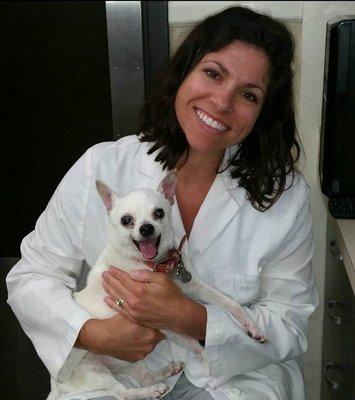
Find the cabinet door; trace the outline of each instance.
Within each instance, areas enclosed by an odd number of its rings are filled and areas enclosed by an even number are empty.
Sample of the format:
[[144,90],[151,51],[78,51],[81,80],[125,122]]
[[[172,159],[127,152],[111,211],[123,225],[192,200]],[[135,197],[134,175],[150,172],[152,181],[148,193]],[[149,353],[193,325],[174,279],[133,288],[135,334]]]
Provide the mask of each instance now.
[[353,374],[353,364],[351,350],[354,333],[353,315],[353,295],[343,262],[336,243],[334,226],[330,220],[328,224],[327,239],[326,272],[325,281],[325,295],[323,337],[322,382],[322,400],[352,400]]

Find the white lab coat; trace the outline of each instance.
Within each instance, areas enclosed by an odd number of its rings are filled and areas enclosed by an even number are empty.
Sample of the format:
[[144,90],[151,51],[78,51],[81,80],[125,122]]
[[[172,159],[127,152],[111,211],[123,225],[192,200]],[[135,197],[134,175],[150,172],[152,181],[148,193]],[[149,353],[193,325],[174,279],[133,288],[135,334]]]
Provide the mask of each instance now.
[[[319,303],[310,266],[313,250],[312,228],[309,201],[309,189],[301,174],[297,174],[291,188],[286,191],[272,208],[262,213],[254,209],[246,198],[246,193],[227,170],[217,176],[196,217],[189,239],[184,248],[186,264],[192,273],[198,273],[205,281],[244,305],[246,311],[270,341],[265,345],[254,343],[228,313],[214,305],[207,305],[207,331],[205,344],[210,363],[209,376],[205,375],[198,358],[179,346],[163,340],[147,359],[147,363],[153,370],[165,365],[171,358],[170,350],[175,353],[175,359],[186,362],[185,374],[192,383],[207,390],[216,399],[304,400],[304,387],[299,357],[306,351],[308,319]],[[21,246],[22,258],[9,273],[7,280],[9,295],[8,301],[51,375],[62,379],[61,370],[82,325],[90,316],[73,302],[71,294],[81,276],[84,261],[91,267],[107,243],[106,210],[95,188],[95,179],[101,179],[118,193],[124,193],[139,187],[156,188],[165,174],[152,155],[147,155],[148,144],[141,144],[135,135],[113,142],[101,143],[90,148],[67,173],[37,223],[35,230],[24,239]],[[185,233],[176,201],[172,213],[177,245]],[[226,150],[224,162],[235,148]],[[172,385],[177,377],[169,379]]]

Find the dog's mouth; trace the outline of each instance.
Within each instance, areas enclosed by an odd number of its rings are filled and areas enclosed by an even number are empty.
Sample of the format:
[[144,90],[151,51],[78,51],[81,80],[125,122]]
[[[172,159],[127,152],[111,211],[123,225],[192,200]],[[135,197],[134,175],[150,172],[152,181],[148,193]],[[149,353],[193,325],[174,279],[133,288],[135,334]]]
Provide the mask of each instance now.
[[141,241],[137,241],[133,239],[132,240],[134,244],[141,253],[143,255],[144,259],[151,259],[155,258],[158,253],[158,250],[161,238],[161,234],[155,239],[150,239]]

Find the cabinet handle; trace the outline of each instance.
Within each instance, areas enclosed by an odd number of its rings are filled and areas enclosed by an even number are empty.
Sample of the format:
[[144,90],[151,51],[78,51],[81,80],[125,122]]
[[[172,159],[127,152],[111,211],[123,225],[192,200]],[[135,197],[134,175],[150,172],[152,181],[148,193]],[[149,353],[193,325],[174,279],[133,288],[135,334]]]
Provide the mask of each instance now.
[[339,262],[343,261],[343,259],[342,254],[341,254],[337,244],[335,240],[332,240],[330,243],[330,252],[333,257]]
[[330,362],[325,365],[325,376],[326,380],[329,384],[333,390],[338,390],[340,389],[340,385],[339,382],[330,379],[328,375],[328,370],[332,369],[341,370],[341,368],[334,363],[332,362]]
[[342,317],[335,314],[331,311],[331,308],[342,306],[342,304],[335,300],[329,300],[327,303],[327,308],[326,306],[328,316],[329,316],[334,323],[339,325],[344,323],[344,321]]

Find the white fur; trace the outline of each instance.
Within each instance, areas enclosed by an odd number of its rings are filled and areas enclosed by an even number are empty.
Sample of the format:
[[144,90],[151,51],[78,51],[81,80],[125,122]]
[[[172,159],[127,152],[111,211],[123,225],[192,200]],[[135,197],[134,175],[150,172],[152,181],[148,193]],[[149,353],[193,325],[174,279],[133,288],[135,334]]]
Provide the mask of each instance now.
[[[97,188],[108,210],[108,217],[109,243],[100,256],[88,276],[87,285],[82,291],[73,294],[76,302],[95,318],[109,318],[117,313],[107,306],[103,299],[107,294],[103,288],[101,274],[111,266],[116,265],[127,271],[134,269],[147,269],[142,254],[133,243],[132,239],[138,241],[145,239],[140,232],[140,226],[149,224],[154,227],[154,237],[161,236],[158,252],[154,260],[164,259],[169,250],[174,247],[173,232],[171,227],[170,214],[176,182],[176,177],[174,173],[169,173],[160,184],[157,191],[142,189],[133,191],[122,197],[115,193],[102,182],[97,181]],[[182,363],[172,363],[153,375],[146,368],[144,362],[140,361],[133,364],[118,360],[112,366],[112,359],[87,353],[74,369],[71,378],[63,383],[55,382],[52,378],[52,391],[47,400],[55,400],[63,393],[77,393],[95,390],[106,390],[118,399],[157,399],[163,396],[169,389],[167,385],[160,383],[163,379],[176,374],[184,368]],[[246,331],[256,340],[264,339],[246,316],[241,305],[206,284],[198,276],[194,275],[189,283],[177,282],[186,295],[209,304],[214,304],[225,308],[238,320]],[[207,368],[203,347],[195,340],[187,336],[168,331],[164,331],[168,338],[197,353]],[[136,388],[128,388],[119,381],[120,375],[123,371],[134,379],[142,387]],[[126,215],[132,216],[133,223],[129,226],[123,226],[120,219]],[[154,211],[158,208],[164,210],[165,216],[160,219],[154,218]],[[74,347],[69,357],[73,357],[78,350]]]

